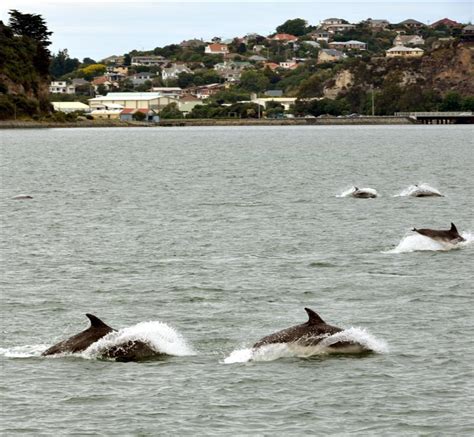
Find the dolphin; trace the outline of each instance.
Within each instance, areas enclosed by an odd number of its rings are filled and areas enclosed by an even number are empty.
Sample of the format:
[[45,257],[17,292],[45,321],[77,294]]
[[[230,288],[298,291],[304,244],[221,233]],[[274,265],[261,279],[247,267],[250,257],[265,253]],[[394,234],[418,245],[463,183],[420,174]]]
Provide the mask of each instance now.
[[354,186],[354,190],[351,193],[352,197],[359,198],[365,198],[363,199],[370,198],[374,198],[378,196],[378,195],[375,189],[369,188],[359,188]]
[[451,222],[451,228],[448,230],[436,230],[424,228],[425,229],[420,229],[412,228],[413,231],[437,241],[454,243],[453,244],[461,242],[466,240],[459,234],[455,224]]
[[11,198],[13,200],[26,200],[33,199],[33,197],[29,195],[19,194],[21,195],[17,195]]
[[444,197],[441,193],[434,189],[426,186],[420,186],[416,184],[415,184],[409,195],[412,197]]
[[[343,331],[343,329],[327,324],[318,314],[309,308],[304,308],[309,318],[307,322],[299,325],[293,326],[262,338],[258,342],[253,345],[255,349],[266,345],[278,343],[294,343],[303,346],[316,346],[324,339],[332,335]],[[367,349],[356,343],[348,341],[339,341],[327,347],[336,350],[356,345],[362,347],[362,351]]]
[[[89,328],[75,335],[52,346],[42,353],[42,356],[46,356],[64,353],[75,353],[84,351],[91,345],[112,332],[116,332],[116,330],[110,327],[97,317],[91,314],[86,314],[91,323]],[[124,362],[129,361],[135,361],[162,355],[154,350],[145,342],[138,340],[129,340],[120,344],[115,344],[101,353],[101,358],[109,358]]]

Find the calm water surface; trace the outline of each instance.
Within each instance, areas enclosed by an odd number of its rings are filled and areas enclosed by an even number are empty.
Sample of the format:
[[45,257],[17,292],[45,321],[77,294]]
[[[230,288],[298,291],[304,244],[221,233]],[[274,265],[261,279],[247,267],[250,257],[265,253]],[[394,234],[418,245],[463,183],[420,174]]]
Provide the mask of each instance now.
[[[1,321],[0,360],[1,430],[3,434],[68,435],[473,435],[473,244],[455,250],[390,253],[413,227],[447,228],[452,220],[462,232],[473,232],[473,129],[469,126],[379,126],[375,127],[277,127],[125,129],[66,129],[1,131]],[[87,327],[86,312],[95,314],[117,329],[152,320],[164,322],[181,334],[190,353],[158,361],[119,363],[81,357],[41,358],[38,354],[50,345]],[[226,356],[250,346],[263,335],[306,321],[305,305],[314,309],[329,323],[345,328],[356,327],[366,330],[387,351],[363,356],[290,356],[225,365]],[[412,183],[428,182],[447,196],[442,198],[393,197]],[[370,200],[335,197],[352,185],[376,188],[382,197]],[[35,197],[29,201],[10,200],[19,193]]]

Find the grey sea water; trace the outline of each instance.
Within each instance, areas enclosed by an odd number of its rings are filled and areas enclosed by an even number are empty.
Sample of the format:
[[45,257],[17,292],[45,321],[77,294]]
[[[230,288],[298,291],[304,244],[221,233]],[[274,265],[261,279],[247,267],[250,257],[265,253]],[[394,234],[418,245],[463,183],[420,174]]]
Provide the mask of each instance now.
[[[436,250],[412,239],[408,250],[395,250],[414,226],[444,229],[453,221],[464,235],[473,236],[474,158],[471,126],[410,126],[330,127],[259,127],[123,129],[65,129],[0,131],[1,155],[1,322],[0,359],[1,435],[457,435],[473,435],[473,244],[453,250]],[[136,363],[117,363],[86,356],[43,358],[38,355],[50,345],[87,327],[86,312],[95,314],[117,329],[150,320],[167,324],[152,324],[173,353],[168,359]],[[258,360],[228,360],[245,352],[259,337],[306,320],[305,307],[313,308],[329,323],[368,336],[379,352],[367,355],[327,356],[269,355]],[[393,197],[414,183],[428,183],[446,195],[440,198]],[[369,200],[336,197],[352,185],[376,188],[381,197]],[[17,194],[31,194],[33,200],[11,200]]]

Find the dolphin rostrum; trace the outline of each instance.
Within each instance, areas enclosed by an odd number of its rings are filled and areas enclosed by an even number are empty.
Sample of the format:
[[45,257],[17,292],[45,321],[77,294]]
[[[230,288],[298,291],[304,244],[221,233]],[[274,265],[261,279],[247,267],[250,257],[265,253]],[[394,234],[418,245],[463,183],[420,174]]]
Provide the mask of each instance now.
[[422,235],[438,241],[444,242],[457,243],[461,242],[466,240],[459,234],[455,224],[451,222],[451,229],[447,230],[420,229],[413,228],[412,230]]
[[[253,348],[258,348],[265,345],[279,343],[295,343],[302,346],[314,346],[321,342],[323,339],[342,331],[343,329],[327,324],[318,314],[309,308],[304,308],[309,318],[307,322],[302,324],[291,327],[277,332],[268,336],[264,337],[254,344]],[[354,345],[355,343],[347,341],[339,341],[331,345],[328,347],[336,349]]]
[[354,186],[354,189],[351,193],[352,197],[359,198],[375,198],[377,197],[377,193],[375,189],[369,188],[359,188]]
[[[108,334],[116,331],[94,315],[90,314],[86,314],[91,323],[89,328],[75,335],[52,346],[42,353],[42,356],[46,356],[63,353],[75,353],[84,351],[90,346]],[[112,358],[118,361],[134,361],[149,358],[154,356],[161,355],[144,342],[139,340],[129,340],[123,343],[113,345],[101,353],[101,358]]]

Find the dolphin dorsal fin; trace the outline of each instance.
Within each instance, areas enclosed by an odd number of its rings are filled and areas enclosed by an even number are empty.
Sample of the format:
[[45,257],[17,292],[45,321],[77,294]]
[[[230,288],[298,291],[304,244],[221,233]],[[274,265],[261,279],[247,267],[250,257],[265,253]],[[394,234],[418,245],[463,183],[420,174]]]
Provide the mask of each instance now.
[[451,226],[450,231],[452,232],[456,232],[454,233],[458,234],[458,231],[455,225],[453,225],[455,224],[451,222]]
[[359,191],[359,188],[355,186],[354,185],[354,190],[357,191]]
[[86,317],[88,317],[91,323],[91,327],[96,328],[104,328],[113,329],[106,324],[97,317],[91,314],[86,314]]
[[319,324],[326,323],[322,319],[317,313],[312,310],[308,308],[304,308],[307,313],[309,318],[307,323],[312,324]]

